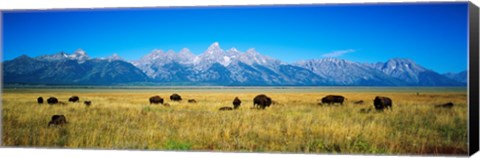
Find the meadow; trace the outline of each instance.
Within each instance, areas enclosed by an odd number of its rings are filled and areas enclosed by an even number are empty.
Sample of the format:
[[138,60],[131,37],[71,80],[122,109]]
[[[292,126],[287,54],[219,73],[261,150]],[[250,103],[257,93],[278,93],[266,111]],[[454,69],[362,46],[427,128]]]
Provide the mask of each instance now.
[[[2,89],[2,146],[15,147],[106,149],[207,151],[240,152],[295,153],[383,154],[393,154],[466,155],[468,139],[467,93],[465,88],[334,88],[247,88],[166,88],[162,89],[148,88],[56,88],[52,89],[38,88],[12,88]],[[393,109],[380,112],[373,110],[368,113],[360,113],[361,109],[373,108],[373,98],[378,95],[390,97],[393,101]],[[263,110],[251,109],[254,97],[259,94],[266,94],[278,103]],[[344,105],[318,105],[317,100],[328,94],[344,95],[347,99]],[[53,114],[64,114],[69,124],[62,126],[47,127]],[[59,105],[37,104],[36,99],[41,96],[45,99],[53,95],[67,104]],[[243,102],[238,110],[228,111],[219,111],[219,107],[228,106],[232,107],[232,100],[237,96]],[[170,107],[148,103],[148,98],[155,95],[160,95]],[[93,104],[88,108],[82,103],[68,103],[68,98],[74,95],[80,96],[80,101],[91,100]],[[172,93],[178,93],[184,99],[180,102],[173,102],[168,99]],[[433,105],[452,102],[456,105],[451,109],[437,108]],[[364,99],[364,104],[357,105],[352,102]],[[186,99],[195,99],[198,103],[188,103]]]

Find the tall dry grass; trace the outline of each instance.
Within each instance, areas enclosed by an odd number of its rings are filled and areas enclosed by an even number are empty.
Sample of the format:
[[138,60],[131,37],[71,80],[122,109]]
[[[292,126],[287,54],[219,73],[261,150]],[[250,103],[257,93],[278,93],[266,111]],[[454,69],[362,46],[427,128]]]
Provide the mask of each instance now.
[[[171,102],[167,99],[172,92],[156,91],[116,90],[99,92],[63,90],[50,91],[34,90],[9,90],[3,92],[2,109],[2,143],[7,146],[120,149],[161,150],[236,151],[241,152],[336,153],[363,154],[467,154],[467,101],[466,93],[423,93],[418,96],[414,93],[374,92],[293,92],[271,91],[264,93],[279,103],[264,110],[252,110],[252,98],[260,92],[180,92],[184,102]],[[42,95],[45,99],[52,95],[66,102],[71,95],[78,95],[81,101],[92,100],[92,106],[87,108],[81,103],[68,103],[64,106],[60,105],[36,104],[36,98]],[[363,108],[373,108],[373,98],[378,95],[389,96],[394,102],[392,111],[363,113],[358,112]],[[319,106],[316,100],[328,94],[339,94],[348,98],[346,105]],[[53,114],[64,114],[69,123],[62,127],[46,127]],[[240,109],[232,111],[217,111],[221,106],[232,106],[232,101],[237,96],[243,101]],[[148,97],[160,94],[171,106],[149,105]],[[433,105],[452,101],[456,105],[451,109],[436,109]],[[354,105],[352,101],[365,100],[364,105]],[[196,99],[198,104],[187,103],[186,99]]]

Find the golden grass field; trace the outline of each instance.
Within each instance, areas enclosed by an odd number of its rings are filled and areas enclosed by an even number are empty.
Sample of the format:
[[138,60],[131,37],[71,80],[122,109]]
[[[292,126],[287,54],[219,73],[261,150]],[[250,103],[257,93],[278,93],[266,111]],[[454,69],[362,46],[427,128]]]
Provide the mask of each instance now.
[[[449,154],[466,155],[468,150],[467,113],[467,91],[452,91],[432,90],[421,92],[417,95],[415,90],[387,90],[378,91],[358,90],[320,91],[272,89],[267,90],[257,89],[204,90],[146,89],[4,89],[2,96],[2,142],[4,146],[21,147],[105,149],[165,150],[223,151],[234,152],[338,153],[346,154],[418,154],[441,155]],[[378,95],[391,97],[393,101],[393,111],[362,113],[358,112],[363,108],[373,108],[373,98]],[[80,101],[91,100],[93,105],[86,107],[81,103],[69,103],[62,105],[37,104],[36,98],[42,95],[45,100],[52,95],[65,103],[71,95],[80,96]],[[264,110],[251,109],[254,96],[262,93],[266,94],[278,103]],[[348,99],[344,105],[317,105],[317,100],[328,94],[343,95]],[[66,126],[46,127],[53,114],[64,114],[69,122]],[[229,111],[218,111],[221,106],[232,106],[232,101],[237,96],[243,101],[239,110]],[[170,106],[150,105],[148,99],[154,95],[161,95]],[[434,104],[452,102],[456,105],[451,109],[435,108]],[[180,102],[171,102],[168,98],[174,92],[180,94],[184,100]],[[351,102],[364,99],[364,105],[355,105]],[[188,103],[186,99],[196,99],[198,103]]]

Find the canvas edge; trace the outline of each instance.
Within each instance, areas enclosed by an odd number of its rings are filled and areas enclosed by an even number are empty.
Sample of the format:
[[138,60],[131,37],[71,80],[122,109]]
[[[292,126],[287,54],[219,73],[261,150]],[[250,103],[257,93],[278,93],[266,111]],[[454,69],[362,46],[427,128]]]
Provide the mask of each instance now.
[[[479,122],[480,118],[479,111],[480,102],[479,97],[479,52],[479,8],[475,4],[468,0],[468,52],[469,56],[468,87],[468,93],[469,97],[468,104],[469,118],[468,136],[469,140],[468,149],[468,154],[471,156],[479,151]],[[0,9],[0,61],[3,59],[3,15],[5,12],[28,11],[62,11],[67,10],[71,11],[76,10],[89,10],[93,11],[97,10],[122,9],[147,9],[170,8],[178,8],[221,7],[235,7],[268,6],[286,6],[290,5],[294,6],[321,5],[365,5],[374,4],[379,5],[394,4],[398,3],[407,4],[436,3],[461,3],[466,1],[429,1],[409,2],[411,1],[403,2],[385,2],[368,2],[360,3],[362,2],[344,3],[327,3],[299,4],[260,4],[248,5],[249,4],[242,5],[209,5],[187,6],[156,6],[134,7],[116,7],[94,8],[62,8],[40,9]],[[3,93],[3,64],[0,63],[0,93]],[[0,148],[6,148],[3,145],[2,139],[0,139]],[[1,120],[0,123],[0,136],[2,132]],[[416,156],[414,155],[401,155],[404,156]],[[2,104],[0,101],[0,109],[2,108]],[[349,155],[352,156],[363,156],[361,155]],[[135,150],[124,150],[127,151],[137,151]],[[212,152],[215,153],[225,153],[223,152]],[[263,153],[266,154],[276,154],[274,153]],[[2,100],[2,95],[0,95],[0,100]],[[383,156],[374,154],[373,156]],[[324,156],[328,156],[331,154],[326,154]],[[0,111],[0,119],[2,115]],[[285,153],[289,155],[293,153]],[[32,149],[39,149],[37,148],[29,148]],[[256,154],[263,154],[261,153],[253,153]],[[101,149],[100,149],[100,151],[106,151]],[[348,154],[342,156],[349,156]],[[475,118],[476,115],[479,118]]]
[[186,4],[164,5],[166,4],[158,5],[130,6],[116,5],[118,6],[113,5],[90,7],[86,6],[82,7],[73,7],[69,6],[63,7],[39,8],[21,8],[1,9],[0,7],[0,12],[8,13],[25,12],[42,12],[49,11],[47,12],[78,11],[101,11],[124,10],[135,10],[158,9],[187,9],[206,8],[210,9],[215,8],[238,7],[274,7],[293,6],[300,7],[316,5],[321,6],[334,6],[338,5],[342,6],[349,5],[391,5],[426,4],[445,4],[472,3],[468,0],[407,0],[403,1],[389,0],[382,0],[372,1],[366,0],[368,1],[328,1],[300,2],[291,1],[286,3],[287,2],[266,2],[260,1],[257,3],[214,3]]
[[[4,33],[3,32],[3,19],[4,11],[2,10],[0,10],[0,61],[3,61],[4,48],[3,45],[4,44],[3,37]],[[3,62],[0,62],[0,94],[3,94]],[[3,127],[2,125],[3,119],[0,119],[0,136],[4,135],[3,134]],[[0,110],[4,109],[3,108],[3,100],[2,96],[4,95],[0,95]],[[4,146],[3,145],[3,139],[4,138],[0,139],[0,147]],[[0,118],[3,118],[3,112],[0,112]]]
[[473,3],[469,1],[468,11],[469,15],[468,16],[468,30],[469,34],[468,36],[469,40],[468,44],[469,54],[469,69],[468,73],[469,85],[468,91],[469,97],[469,104],[468,102],[469,110],[469,140],[468,151],[470,156],[479,151],[479,146],[479,110],[479,8]]

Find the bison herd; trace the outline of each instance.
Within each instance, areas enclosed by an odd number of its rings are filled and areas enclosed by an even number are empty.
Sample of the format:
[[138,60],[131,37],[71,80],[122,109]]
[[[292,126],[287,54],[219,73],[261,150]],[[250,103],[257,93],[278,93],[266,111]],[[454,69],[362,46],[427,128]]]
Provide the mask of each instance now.
[[[272,100],[271,98],[264,94],[260,94],[253,98],[253,105],[252,109],[264,109],[269,106],[273,104],[278,104],[278,102]],[[392,106],[393,102],[391,98],[383,96],[376,96],[373,100],[373,107],[378,111],[383,111],[386,109],[392,110]],[[333,105],[338,104],[343,105],[347,99],[343,96],[337,95],[328,95],[318,100],[318,105]],[[66,117],[63,115],[53,115],[48,125],[49,127],[53,125],[62,125],[67,124]],[[239,108],[242,102],[237,96],[232,101],[233,107],[226,106],[219,108],[219,111],[235,110]],[[168,107],[171,105],[167,103],[164,103],[164,99],[158,95],[156,95],[149,98],[150,104],[163,104],[163,106]],[[50,97],[45,101],[51,105],[57,104],[61,104],[65,105],[66,103],[60,101],[54,97]],[[175,93],[170,96],[170,101],[178,102],[182,101],[182,97],[178,94]],[[447,102],[449,103],[435,105],[436,108],[451,108],[455,105],[451,102]],[[69,102],[77,103],[80,102],[80,98],[77,96],[73,96],[68,99]],[[362,108],[359,113],[368,113],[373,109],[369,108]],[[37,100],[38,104],[43,104],[44,102],[43,97],[38,97]],[[85,100],[84,103],[87,108],[93,103],[89,100]],[[351,102],[356,105],[364,104],[365,102],[362,100],[357,101]],[[197,103],[196,99],[188,99],[188,103]]]
[[[264,109],[269,106],[278,102],[272,100],[271,98],[264,94],[260,94],[253,98],[253,105],[252,109]],[[382,111],[386,109],[392,109],[392,100],[388,97],[380,96],[376,96],[373,101],[374,107],[377,111]],[[343,96],[337,95],[328,95],[319,100],[318,105],[333,105],[338,104],[343,105],[347,99]],[[227,106],[219,108],[220,111],[233,110],[238,109],[241,104],[241,100],[237,97],[235,97],[232,103],[233,107]],[[150,104],[164,104],[165,107],[170,105],[168,103],[164,103],[164,99],[157,95],[149,98]],[[178,102],[182,100],[181,96],[175,93],[170,96],[170,101]],[[446,107],[448,108],[453,106],[453,103],[448,103],[446,104],[438,105],[435,107]],[[359,105],[364,104],[364,100],[353,101],[353,104]],[[196,99],[188,99],[188,103],[197,103]],[[361,112],[369,112],[370,110],[363,109]]]
[[[150,105],[151,104],[161,104],[167,107],[168,107],[171,105],[167,103],[164,103],[164,99],[161,97],[157,95],[155,96],[153,96],[149,98]],[[175,93],[170,96],[170,101],[178,102],[182,101],[182,97],[178,94]],[[189,98],[188,103],[196,103],[198,102],[194,99],[190,99]]]
[[[67,103],[58,100],[56,97],[50,97],[47,99],[47,103],[50,105],[59,104],[64,105]],[[80,102],[80,100],[78,96],[73,96],[68,99],[69,102],[74,102],[72,103],[78,102],[76,103]],[[44,102],[44,101],[43,97],[38,97],[37,99],[37,103],[39,104],[43,104]],[[92,102],[89,100],[85,100],[84,103],[88,108],[90,106]]]

